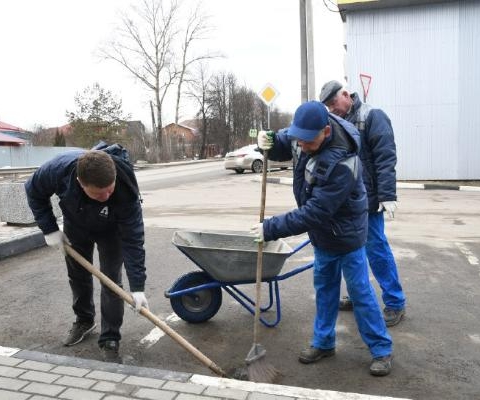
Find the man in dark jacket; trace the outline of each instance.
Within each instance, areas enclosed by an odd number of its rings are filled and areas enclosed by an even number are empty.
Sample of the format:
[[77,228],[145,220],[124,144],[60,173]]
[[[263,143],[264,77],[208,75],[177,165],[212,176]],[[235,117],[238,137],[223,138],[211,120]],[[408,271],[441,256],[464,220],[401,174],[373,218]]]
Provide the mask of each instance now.
[[370,368],[371,375],[383,376],[391,372],[392,364],[392,341],[387,329],[373,289],[369,281],[367,261],[364,247],[367,234],[367,199],[361,175],[361,164],[358,157],[359,145],[359,135],[354,126],[340,118],[328,114],[326,107],[321,102],[313,101],[302,104],[296,111],[292,126],[275,134],[262,131],[258,137],[258,145],[263,150],[268,150],[269,159],[285,161],[296,157],[293,182],[293,189],[298,208],[285,214],[267,219],[251,228],[258,241],[268,241],[308,232],[314,251],[314,286],[316,293],[316,314],[313,329],[313,337],[309,346],[300,353],[299,362],[311,363],[335,354],[335,328],[338,311],[341,277],[342,271],[353,300],[355,317],[359,331],[373,358]]
[[[394,257],[385,234],[384,223],[384,210],[393,219],[396,206],[396,148],[392,126],[389,118],[382,110],[373,108],[369,105],[361,102],[357,93],[350,94],[338,81],[330,81],[323,86],[320,95],[320,101],[324,103],[332,113],[342,117],[356,126],[360,133],[361,141],[360,157],[363,165],[363,179],[367,191],[369,207],[368,223],[367,256],[372,272],[382,290],[382,298],[385,305],[384,316],[387,326],[395,326],[401,321],[405,314],[405,305],[406,301],[400,281]],[[351,310],[353,305],[348,296],[340,301],[340,310]]]
[[[124,263],[132,296],[138,311],[142,306],[149,307],[144,292],[146,276],[145,270],[144,227],[138,187],[132,166],[125,160],[101,150],[79,151],[67,152],[57,156],[40,167],[25,184],[28,202],[37,223],[44,235],[47,245],[63,250],[63,243],[67,242],[88,261],[93,262],[94,245],[97,245],[100,263],[100,270],[118,285],[122,283],[122,263]],[[73,297],[73,310],[77,318],[63,344],[70,347],[80,342],[95,328],[95,308],[93,300],[93,276],[72,258],[66,255],[67,270]],[[121,338],[120,329],[123,321],[124,301],[103,285],[101,289],[101,331],[98,342],[106,361],[119,361],[119,342]],[[59,228],[51,206],[50,198],[55,193],[58,197],[63,216],[63,233]]]

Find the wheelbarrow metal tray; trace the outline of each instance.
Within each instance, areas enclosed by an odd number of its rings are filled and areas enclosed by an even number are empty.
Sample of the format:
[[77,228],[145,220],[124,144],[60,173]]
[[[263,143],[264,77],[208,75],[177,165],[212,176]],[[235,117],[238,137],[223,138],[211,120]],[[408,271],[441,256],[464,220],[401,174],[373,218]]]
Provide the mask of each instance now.
[[[256,281],[256,268],[258,248],[258,244],[254,242],[254,236],[239,232],[232,233],[213,231],[176,231],[172,240],[173,244],[215,280],[223,282],[231,282]],[[275,241],[265,242],[263,248],[263,260],[262,279],[270,279],[278,275],[292,250],[282,239]]]

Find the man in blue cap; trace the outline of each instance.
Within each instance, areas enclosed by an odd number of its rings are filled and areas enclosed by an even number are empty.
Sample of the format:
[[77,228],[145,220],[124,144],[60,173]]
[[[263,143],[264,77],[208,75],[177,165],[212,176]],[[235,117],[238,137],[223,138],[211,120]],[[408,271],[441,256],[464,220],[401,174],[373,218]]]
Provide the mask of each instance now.
[[[360,157],[363,167],[363,177],[367,192],[369,213],[368,218],[368,232],[366,248],[368,261],[373,274],[382,290],[382,298],[385,305],[384,316],[387,326],[395,326],[401,321],[405,314],[405,307],[406,299],[400,281],[395,260],[384,231],[384,211],[393,219],[396,206],[396,148],[393,129],[389,118],[382,110],[374,108],[361,101],[357,93],[350,93],[339,81],[333,80],[323,84],[320,95],[320,101],[326,105],[332,113],[345,119],[355,125],[359,131],[361,139],[361,146]],[[353,305],[348,296],[340,300],[340,310],[348,311],[352,309]]]
[[268,150],[269,159],[286,161],[296,157],[294,172],[293,189],[298,208],[285,214],[272,217],[252,227],[252,231],[257,241],[269,241],[308,232],[314,251],[314,286],[316,293],[316,313],[310,346],[301,351],[299,361],[307,364],[334,355],[336,337],[335,328],[338,311],[341,277],[343,273],[354,307],[355,318],[361,337],[368,347],[373,359],[370,366],[370,374],[377,376],[389,375],[392,367],[392,341],[387,329],[373,289],[370,283],[365,248],[367,233],[367,198],[362,178],[361,163],[358,156],[360,141],[359,133],[354,126],[340,118],[329,114],[325,106],[317,101],[310,101],[297,108],[292,126],[277,133],[261,131],[258,137],[258,146],[263,150]]

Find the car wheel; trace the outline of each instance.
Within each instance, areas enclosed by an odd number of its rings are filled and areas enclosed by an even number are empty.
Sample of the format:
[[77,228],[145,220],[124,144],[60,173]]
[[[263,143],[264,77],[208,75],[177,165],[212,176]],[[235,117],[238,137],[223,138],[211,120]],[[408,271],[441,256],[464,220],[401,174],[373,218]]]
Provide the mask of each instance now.
[[259,160],[254,160],[251,167],[252,171],[252,172],[257,173],[261,173],[263,170],[263,161]]
[[244,169],[238,168],[236,170],[235,168],[235,172],[238,174],[240,174],[244,173]]

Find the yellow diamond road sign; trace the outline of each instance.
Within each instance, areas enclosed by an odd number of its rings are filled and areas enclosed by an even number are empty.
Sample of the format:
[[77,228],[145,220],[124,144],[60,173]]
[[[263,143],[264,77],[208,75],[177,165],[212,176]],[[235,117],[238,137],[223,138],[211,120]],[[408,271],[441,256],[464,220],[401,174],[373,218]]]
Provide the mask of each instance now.
[[279,93],[271,84],[266,84],[263,88],[258,94],[259,96],[262,100],[267,106],[271,104],[278,97]]

